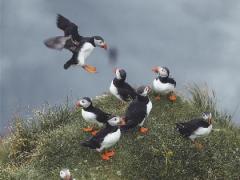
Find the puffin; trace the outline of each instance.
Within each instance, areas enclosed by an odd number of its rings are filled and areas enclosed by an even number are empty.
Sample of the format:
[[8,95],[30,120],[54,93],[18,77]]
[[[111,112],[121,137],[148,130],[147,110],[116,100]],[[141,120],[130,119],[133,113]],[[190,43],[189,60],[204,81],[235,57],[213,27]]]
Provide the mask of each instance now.
[[204,146],[200,144],[195,141],[196,138],[209,135],[212,130],[212,114],[209,112],[204,112],[203,114],[202,112],[202,117],[193,119],[187,122],[182,122],[176,123],[176,127],[179,132],[183,137],[188,138],[194,143],[197,149],[202,149],[203,147]]
[[127,74],[125,70],[124,69],[116,68],[115,70],[114,68],[115,77],[112,81],[109,89],[111,94],[113,95],[122,102],[127,102],[127,101],[135,99],[136,95],[137,95],[134,89],[125,81],[126,79]]
[[174,102],[176,100],[176,96],[174,93],[176,86],[176,81],[172,78],[169,77],[170,73],[169,69],[166,67],[162,67],[158,66],[153,68],[152,67],[152,71],[158,74],[158,75],[153,81],[152,88],[153,86],[154,93],[155,91],[158,95],[154,98],[157,100],[160,100],[160,95],[168,95],[169,100]]
[[58,36],[50,38],[44,41],[44,44],[49,48],[60,50],[64,48],[72,52],[72,56],[64,65],[64,69],[68,69],[70,66],[75,65],[79,65],[85,70],[90,73],[96,73],[96,67],[86,64],[85,63],[87,57],[91,54],[95,47],[100,47],[106,49],[107,49],[107,45],[103,38],[100,36],[96,36],[86,37],[79,35],[78,30],[78,26],[65,17],[59,14],[58,13],[56,23],[58,28],[64,31],[64,36]]
[[60,178],[63,180],[76,180],[74,179],[73,178],[69,170],[70,169],[62,169],[60,172]]
[[[99,126],[103,126],[111,116],[111,114],[107,113],[96,107],[94,107],[92,102],[90,98],[88,97],[83,97],[76,103],[76,107],[82,107],[81,113],[84,120],[92,124],[96,124]],[[83,128],[83,131],[92,133],[92,135],[96,135],[97,131],[93,128],[95,127],[86,127],[88,128]]]
[[119,127],[125,124],[125,122],[121,117],[117,116],[112,116],[107,122],[105,127],[100,130],[95,136],[93,136],[89,139],[81,143],[82,146],[87,147],[91,149],[95,149],[97,151],[101,153],[104,149],[105,151],[101,156],[102,160],[108,160],[115,155],[115,151],[113,150],[106,150],[115,145],[120,139],[121,135],[121,131]]
[[146,119],[149,115],[152,109],[152,103],[148,96],[148,95],[151,90],[152,89],[148,86],[140,86],[137,90],[137,95],[135,99],[130,103],[126,110],[124,118],[126,125],[122,126],[121,125],[121,130],[124,131],[134,128],[138,126],[140,127],[139,131],[144,134],[148,132],[148,128],[144,128],[143,126]]

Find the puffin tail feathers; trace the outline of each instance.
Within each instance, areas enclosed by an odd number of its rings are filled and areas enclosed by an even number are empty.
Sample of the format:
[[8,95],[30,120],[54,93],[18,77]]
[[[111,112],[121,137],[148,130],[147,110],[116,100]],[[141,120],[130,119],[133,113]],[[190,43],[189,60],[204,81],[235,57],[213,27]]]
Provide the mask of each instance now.
[[96,148],[95,145],[88,141],[83,141],[85,142],[82,142],[79,144],[85,147],[87,147],[91,149],[95,149]]
[[184,125],[181,123],[176,123],[176,128],[179,132],[180,131],[184,128]]
[[44,41],[44,44],[49,48],[58,50],[62,50],[64,47],[66,43],[66,41],[71,37],[57,36],[55,37],[49,38]]
[[64,65],[64,69],[66,70],[67,69],[72,65],[71,61],[67,61]]

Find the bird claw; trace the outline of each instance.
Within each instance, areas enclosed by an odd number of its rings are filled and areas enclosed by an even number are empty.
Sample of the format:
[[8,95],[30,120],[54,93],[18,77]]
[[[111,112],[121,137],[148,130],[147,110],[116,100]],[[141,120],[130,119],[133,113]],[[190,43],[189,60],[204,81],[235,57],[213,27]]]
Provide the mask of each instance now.
[[155,97],[156,102],[157,101],[160,101],[160,96],[159,95]]
[[170,101],[175,102],[177,97],[176,96],[175,94],[171,94],[168,98]]
[[88,128],[83,128],[83,131],[86,132],[92,132],[93,130],[93,128],[91,127],[86,127]]
[[138,130],[142,133],[145,134],[147,133],[149,129],[147,128],[142,127]]
[[92,131],[91,132],[92,136],[96,136],[96,135],[98,131],[94,130]]

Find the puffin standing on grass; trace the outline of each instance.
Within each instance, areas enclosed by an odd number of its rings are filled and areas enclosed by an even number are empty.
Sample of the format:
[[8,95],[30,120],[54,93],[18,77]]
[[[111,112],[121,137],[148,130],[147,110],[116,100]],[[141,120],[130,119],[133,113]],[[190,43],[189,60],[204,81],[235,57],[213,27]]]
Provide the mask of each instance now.
[[[121,136],[121,132],[119,126],[124,125],[125,123],[123,119],[117,116],[112,116],[107,122],[105,127],[98,132],[97,133],[96,135],[85,141],[80,144],[83,146],[91,148],[89,149],[94,149],[99,152],[102,152],[105,148],[105,150],[115,145],[119,140]],[[101,156],[103,160],[109,160],[113,155],[114,157],[115,151],[113,150],[109,150],[111,151],[105,151]]]
[[[84,120],[90,123],[100,125],[98,126],[103,126],[103,124],[107,123],[107,121],[111,116],[112,115],[102,111],[101,109],[94,107],[90,98],[88,97],[83,97],[83,98],[78,101],[77,100],[76,106],[78,107],[82,107],[82,116]],[[94,127],[89,127],[82,129],[86,132],[90,132],[93,134],[91,135],[96,135],[97,132]]]
[[175,101],[176,99],[176,94],[175,96],[174,91],[176,87],[176,81],[172,78],[169,77],[170,72],[168,68],[166,67],[161,67],[160,66],[152,68],[152,71],[158,74],[158,77],[154,79],[153,84],[153,90],[158,94],[155,99],[158,100],[160,100],[160,95],[164,95],[168,94],[168,97],[170,101]]
[[189,138],[195,145],[197,149],[202,149],[203,147],[203,145],[196,142],[195,140],[196,138],[209,135],[209,134],[212,130],[212,114],[208,112],[206,112],[202,114],[202,118],[194,119],[188,122],[184,122],[176,123],[177,130],[181,133],[180,134],[186,138]]
[[126,79],[126,71],[123,69],[116,68],[115,70],[114,68],[114,72],[116,76],[112,81],[109,89],[111,94],[113,95],[122,102],[126,102],[130,100],[131,99],[135,99],[136,95],[136,93],[134,89],[125,81]]
[[59,14],[57,17],[57,27],[64,31],[64,36],[58,36],[51,38],[48,39],[44,42],[47,47],[54,49],[61,50],[64,48],[70,50],[73,54],[70,60],[67,61],[64,65],[64,69],[68,69],[71,65],[79,65],[88,72],[91,73],[95,73],[96,71],[96,67],[86,64],[85,63],[87,57],[92,53],[93,49],[97,46],[102,48],[107,49],[107,45],[102,37],[98,36],[86,37],[79,35],[78,30],[78,26],[63,16]]
[[124,119],[127,125],[121,126],[121,130],[126,131],[135,127],[140,126],[140,129],[139,129],[141,133],[146,133],[148,130],[148,128],[144,128],[143,126],[146,119],[150,113],[152,108],[152,103],[149,98],[148,95],[151,90],[152,89],[148,86],[142,86],[137,89],[137,96],[129,105],[126,111]]

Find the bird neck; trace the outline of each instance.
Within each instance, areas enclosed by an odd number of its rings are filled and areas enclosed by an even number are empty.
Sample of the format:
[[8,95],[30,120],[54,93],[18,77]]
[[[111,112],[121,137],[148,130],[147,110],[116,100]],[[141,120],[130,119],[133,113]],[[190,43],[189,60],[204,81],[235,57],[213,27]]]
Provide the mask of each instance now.
[[158,78],[160,81],[164,83],[167,82],[168,78],[168,76],[164,77],[161,77],[159,74]]
[[124,83],[125,81],[125,79],[117,79],[115,76],[114,81],[114,82],[116,85],[120,85]]
[[213,124],[212,123],[212,119],[210,117],[208,120],[209,125]]
[[90,43],[95,47],[96,47],[96,45],[94,41],[94,37],[90,37],[88,41]]
[[94,108],[92,104],[86,108],[82,108],[86,111],[90,111]]
[[139,101],[143,102],[147,104],[149,101],[149,100],[148,96],[144,96],[138,95],[137,96],[138,101]]

